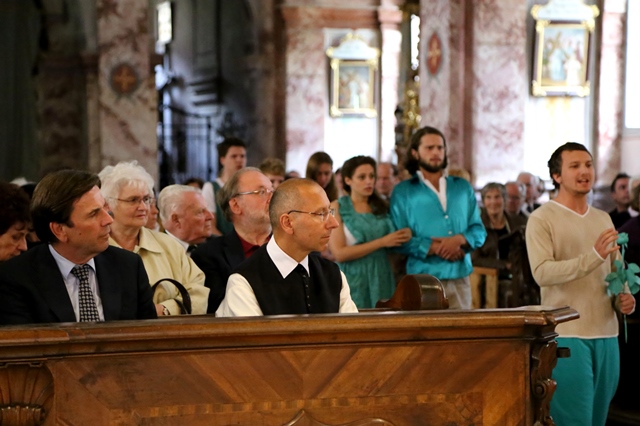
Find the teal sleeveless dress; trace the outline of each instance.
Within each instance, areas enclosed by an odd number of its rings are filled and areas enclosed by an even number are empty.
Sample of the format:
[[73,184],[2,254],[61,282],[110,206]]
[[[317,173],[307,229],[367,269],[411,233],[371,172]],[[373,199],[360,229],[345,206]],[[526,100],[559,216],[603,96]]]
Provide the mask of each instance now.
[[[350,289],[352,298],[358,308],[373,308],[379,299],[387,299],[391,297],[395,290],[394,276],[387,255],[386,249],[380,249],[361,258],[352,261],[337,263],[346,276]],[[368,242],[387,235],[395,230],[388,214],[382,215],[375,215],[371,213],[360,214],[355,211],[351,200],[349,196],[343,196],[338,200],[339,206],[339,212],[345,226],[355,239],[357,244]]]

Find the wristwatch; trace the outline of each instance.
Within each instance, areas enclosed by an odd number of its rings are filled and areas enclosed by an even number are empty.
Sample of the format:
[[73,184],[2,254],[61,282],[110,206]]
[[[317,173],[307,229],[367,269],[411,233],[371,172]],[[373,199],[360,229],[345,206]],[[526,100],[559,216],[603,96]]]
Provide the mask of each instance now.
[[163,316],[167,316],[171,315],[169,310],[166,306],[162,305],[163,306],[163,310],[162,314]]

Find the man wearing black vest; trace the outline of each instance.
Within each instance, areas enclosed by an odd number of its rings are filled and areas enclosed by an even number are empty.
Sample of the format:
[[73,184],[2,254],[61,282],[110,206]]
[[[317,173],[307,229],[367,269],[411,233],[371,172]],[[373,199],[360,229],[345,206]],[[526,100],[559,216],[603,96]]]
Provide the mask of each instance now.
[[306,179],[290,179],[279,186],[271,200],[269,211],[273,234],[271,240],[246,261],[236,268],[235,273],[229,277],[225,297],[215,314],[219,317],[322,313],[341,313],[358,312],[351,298],[348,284],[344,275],[335,263],[321,257],[318,253],[326,248],[332,230],[338,226],[330,207],[330,203],[323,189],[314,181]]

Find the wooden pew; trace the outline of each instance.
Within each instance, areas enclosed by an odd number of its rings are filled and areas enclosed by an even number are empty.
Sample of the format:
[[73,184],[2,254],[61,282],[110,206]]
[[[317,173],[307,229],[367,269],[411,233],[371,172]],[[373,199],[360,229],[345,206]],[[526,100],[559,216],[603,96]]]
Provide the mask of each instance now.
[[481,288],[482,277],[485,277],[485,307],[489,309],[494,309],[498,307],[498,269],[485,267],[474,266],[472,274],[470,276],[470,282],[472,297],[472,309],[477,309],[481,308]]
[[434,276],[427,274],[405,275],[398,284],[396,289],[391,299],[385,299],[381,300],[376,303],[376,308],[386,308],[400,310],[423,310],[448,309],[449,305],[442,283]]
[[556,361],[555,325],[578,317],[573,309],[518,309],[505,310],[452,311],[444,310],[222,319],[206,316],[92,324],[54,324],[29,327],[0,327],[0,425],[190,425],[419,425],[532,425],[538,420],[549,426],[548,404],[555,387],[550,375]]

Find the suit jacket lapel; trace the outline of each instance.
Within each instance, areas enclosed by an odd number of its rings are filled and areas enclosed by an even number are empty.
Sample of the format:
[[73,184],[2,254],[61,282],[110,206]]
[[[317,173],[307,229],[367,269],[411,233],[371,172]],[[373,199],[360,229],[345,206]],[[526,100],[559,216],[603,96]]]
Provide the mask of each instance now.
[[120,317],[121,303],[121,289],[118,283],[118,272],[117,265],[113,265],[106,257],[104,253],[99,253],[94,259],[96,267],[96,273],[99,292],[100,294],[105,321],[115,320]]
[[41,261],[37,262],[37,282],[35,283],[51,310],[60,322],[75,322],[77,321],[69,295],[64,280],[56,262],[50,252],[47,244],[43,244],[36,248],[42,252],[39,256]]

